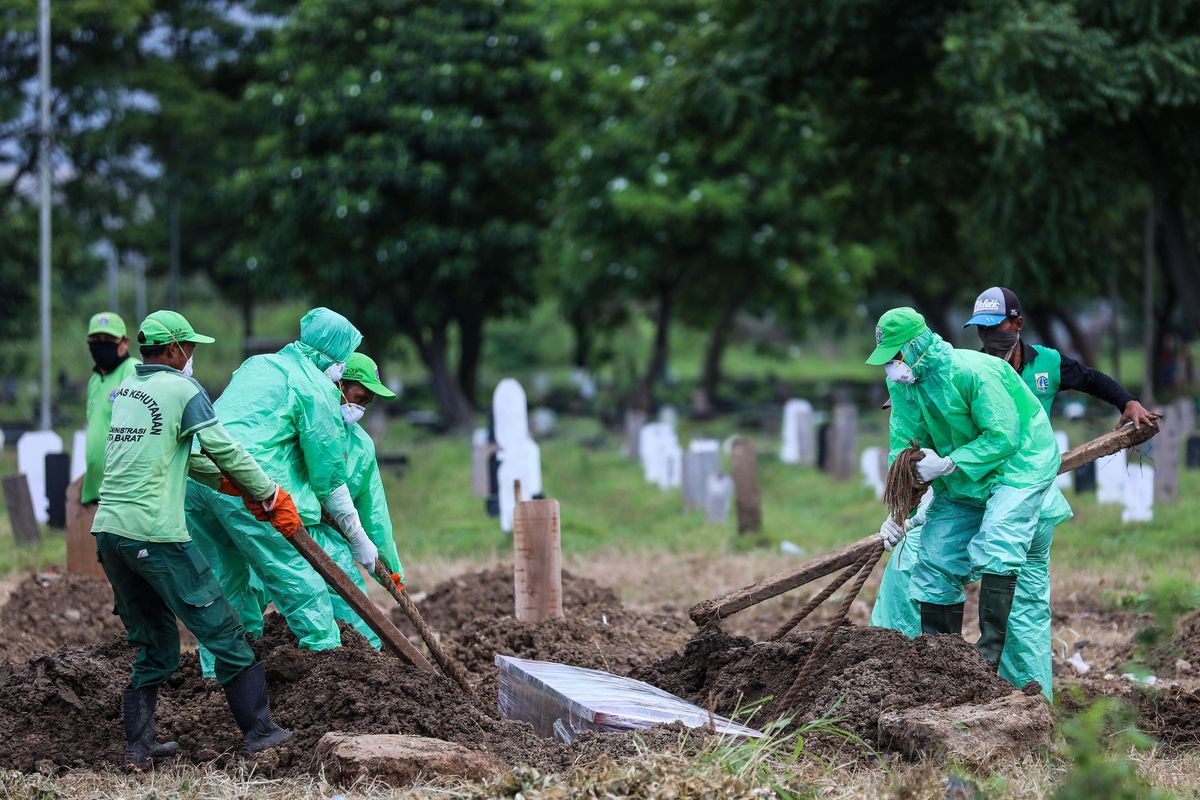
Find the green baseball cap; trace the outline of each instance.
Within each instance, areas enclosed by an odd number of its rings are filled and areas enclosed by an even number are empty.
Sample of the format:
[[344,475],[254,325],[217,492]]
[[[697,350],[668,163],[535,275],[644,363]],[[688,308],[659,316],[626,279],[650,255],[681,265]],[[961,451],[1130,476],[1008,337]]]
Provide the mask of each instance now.
[[114,312],[102,311],[92,316],[89,322],[87,335],[102,334],[110,335],[119,339],[127,337],[126,326],[122,318]]
[[211,337],[197,333],[183,315],[171,310],[158,310],[148,315],[139,328],[138,343],[150,345],[161,345],[181,342],[210,343],[216,341]]
[[385,399],[393,398],[397,395],[380,382],[380,374],[376,363],[368,356],[362,353],[355,352],[346,360],[342,380],[349,380],[358,382],[375,395]]
[[911,307],[901,307],[889,310],[880,317],[875,332],[876,348],[865,362],[870,365],[881,366],[891,361],[902,346],[928,329],[923,316]]

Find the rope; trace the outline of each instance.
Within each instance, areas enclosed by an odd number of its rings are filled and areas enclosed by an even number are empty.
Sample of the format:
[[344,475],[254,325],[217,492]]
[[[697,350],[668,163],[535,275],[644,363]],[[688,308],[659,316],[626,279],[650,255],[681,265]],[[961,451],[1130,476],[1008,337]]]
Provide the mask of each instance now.
[[883,552],[882,542],[878,542],[857,565],[858,575],[831,622],[827,625],[825,631],[812,650],[799,673],[783,699],[783,708],[793,708],[801,690],[836,633],[843,623],[854,600],[874,568]]
[[839,588],[855,575],[861,566],[862,560],[860,559],[840,573],[820,592],[813,597],[769,637],[768,641],[778,641],[784,638],[804,619]]

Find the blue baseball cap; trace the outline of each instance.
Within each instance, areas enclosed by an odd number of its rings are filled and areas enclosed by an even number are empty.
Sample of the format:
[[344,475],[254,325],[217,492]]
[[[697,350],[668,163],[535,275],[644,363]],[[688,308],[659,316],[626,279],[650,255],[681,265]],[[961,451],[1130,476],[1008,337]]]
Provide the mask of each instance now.
[[1005,319],[1022,317],[1018,297],[1010,290],[1003,287],[991,287],[983,292],[976,298],[973,311],[973,316],[961,327],[965,328],[974,325],[989,327],[1001,324]]

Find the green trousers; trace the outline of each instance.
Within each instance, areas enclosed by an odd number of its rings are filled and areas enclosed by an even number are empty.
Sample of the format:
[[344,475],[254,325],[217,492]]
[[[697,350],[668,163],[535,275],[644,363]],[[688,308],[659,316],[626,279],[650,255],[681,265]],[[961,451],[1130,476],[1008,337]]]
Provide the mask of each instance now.
[[161,685],[179,666],[180,646],[176,617],[214,657],[216,679],[225,686],[255,663],[255,657],[245,638],[244,630],[204,557],[192,543],[155,543],[139,541],[100,531],[96,536],[97,557],[113,589],[116,609],[127,630],[128,641],[138,649],[132,667],[130,687],[135,689]]
[[[239,498],[222,494],[189,479],[185,504],[188,529],[196,545],[210,563],[223,591],[252,637],[260,637],[263,631],[263,615],[268,597],[272,600],[303,648],[314,650],[332,649],[340,645],[340,636],[324,581],[292,545],[269,524],[255,520]],[[201,648],[202,664],[207,658]]]

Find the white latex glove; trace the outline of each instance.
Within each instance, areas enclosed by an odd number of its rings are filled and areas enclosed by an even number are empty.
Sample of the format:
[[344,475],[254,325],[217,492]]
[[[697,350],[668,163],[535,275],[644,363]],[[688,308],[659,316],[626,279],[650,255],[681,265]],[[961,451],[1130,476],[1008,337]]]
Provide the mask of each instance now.
[[347,535],[353,556],[356,562],[373,572],[378,556],[378,549],[366,534],[364,529],[360,525],[355,531],[347,531]]
[[889,514],[881,526],[879,532],[879,536],[884,546],[885,551],[890,552],[894,547],[904,536],[907,531],[911,526],[907,520],[903,527],[894,522]]
[[333,491],[325,500],[324,507],[349,540],[354,557],[357,562],[373,570],[378,553],[377,549],[367,536],[353,502],[347,485],[343,484]]
[[948,457],[939,456],[936,452],[928,448],[922,448],[924,456],[921,460],[916,462],[915,469],[918,478],[927,483],[939,478],[953,473],[957,468],[953,461]]

